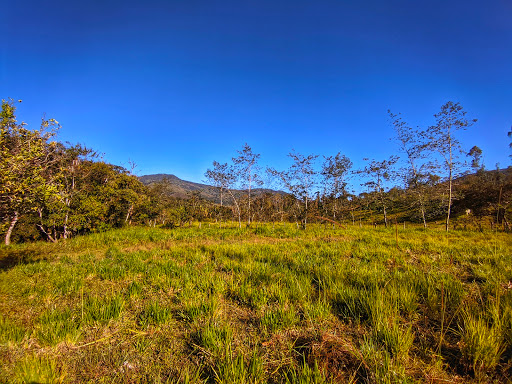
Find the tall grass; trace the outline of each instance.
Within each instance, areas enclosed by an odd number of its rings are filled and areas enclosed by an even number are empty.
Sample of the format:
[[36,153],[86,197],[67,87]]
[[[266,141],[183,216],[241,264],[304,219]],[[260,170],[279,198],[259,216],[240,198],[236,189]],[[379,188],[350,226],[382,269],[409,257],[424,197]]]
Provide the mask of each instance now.
[[512,278],[512,244],[508,234],[437,231],[412,227],[393,229],[352,226],[343,229],[311,224],[305,232],[294,225],[278,223],[239,229],[235,226],[204,225],[170,230],[155,228],[127,228],[66,240],[55,244],[41,243],[1,247],[0,256],[15,260],[0,273],[0,382],[52,382],[309,383],[350,382],[373,383],[467,381],[503,381],[512,380],[512,290],[507,287]]

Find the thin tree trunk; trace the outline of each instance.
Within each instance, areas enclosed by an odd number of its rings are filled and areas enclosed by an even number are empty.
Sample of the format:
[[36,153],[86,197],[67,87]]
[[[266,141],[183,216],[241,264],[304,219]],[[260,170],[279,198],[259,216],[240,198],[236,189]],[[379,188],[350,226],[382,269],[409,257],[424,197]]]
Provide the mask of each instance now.
[[14,228],[19,218],[19,216],[18,212],[15,211],[14,213],[14,217],[12,219],[8,229],[6,233],[5,240],[5,245],[10,245],[11,243],[11,235]]
[[69,212],[66,212],[65,221],[65,222],[63,226],[63,238],[66,239],[68,238],[68,234],[69,234],[68,228]]
[[448,231],[449,231],[449,226],[451,210],[452,194],[452,172],[450,168],[449,179],[449,196],[448,203],[447,216],[445,226],[445,230]]
[[306,195],[305,204],[305,209],[304,226],[304,230],[306,230],[307,224],[308,205],[308,199]]
[[38,224],[35,225],[39,228],[39,229],[47,238],[49,240],[54,243],[57,243],[56,236],[52,237],[51,234],[46,231],[42,225]]
[[249,177],[248,196],[248,225],[252,224],[251,223],[251,189],[252,177],[251,173],[252,171],[250,166],[249,171]]
[[383,208],[383,212],[385,224],[386,229],[388,226],[387,214],[386,207],[382,193],[381,191],[380,193],[381,203]]
[[134,207],[133,203],[129,208],[126,215],[125,219],[125,223],[127,223],[129,220],[133,212]]
[[425,215],[425,211],[422,201],[420,204],[421,208],[420,206],[422,217],[424,229],[428,228],[427,227],[426,217]]
[[239,203],[238,203],[231,190],[229,189],[228,188],[228,193],[231,195],[232,199],[235,204],[237,211],[238,217],[239,229],[241,229],[241,215]]

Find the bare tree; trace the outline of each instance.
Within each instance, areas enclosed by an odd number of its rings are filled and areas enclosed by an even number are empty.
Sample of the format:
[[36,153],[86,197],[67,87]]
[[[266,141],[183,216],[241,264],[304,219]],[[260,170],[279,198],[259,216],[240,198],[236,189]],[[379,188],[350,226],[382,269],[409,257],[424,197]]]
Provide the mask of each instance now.
[[415,198],[419,206],[424,228],[428,227],[427,226],[425,207],[426,193],[426,186],[429,176],[428,168],[430,163],[420,161],[425,157],[426,152],[425,150],[426,146],[424,142],[424,136],[419,129],[414,129],[402,120],[401,116],[393,114],[388,110],[391,120],[401,152],[407,156],[406,160],[408,164],[402,173],[405,183],[409,190]]
[[217,162],[218,161],[213,161],[213,169],[208,169],[205,173],[206,182],[215,187],[218,188],[220,197],[220,205],[223,206],[223,197],[224,193],[230,184],[231,180],[229,180],[228,175],[229,175],[228,168],[229,168],[227,163],[222,164]]
[[313,189],[316,184],[316,177],[317,173],[314,169],[314,163],[318,155],[311,155],[305,156],[299,153],[293,151],[288,155],[293,161],[293,163],[288,170],[279,172],[274,170],[270,170],[273,174],[279,177],[284,187],[294,195],[298,202],[302,203],[304,208],[298,212],[300,220],[301,220],[303,229],[306,229],[309,204],[312,198]]
[[392,167],[397,161],[399,157],[393,156],[388,159],[382,161],[370,160],[366,158],[363,160],[369,161],[366,167],[357,173],[364,173],[371,179],[363,184],[375,192],[378,199],[382,207],[385,225],[386,227],[388,226],[387,207],[384,190],[384,183],[392,178]]
[[427,142],[427,148],[431,151],[436,153],[440,156],[442,165],[445,170],[448,174],[448,199],[445,226],[445,231],[449,230],[450,217],[453,197],[453,178],[458,175],[463,164],[460,160],[460,156],[465,154],[460,143],[455,136],[456,132],[460,130],[464,130],[472,125],[478,120],[474,119],[469,121],[466,117],[466,113],[460,104],[449,101],[441,107],[440,112],[434,116],[436,119],[436,124],[428,128],[426,132]]
[[333,220],[336,220],[338,211],[338,203],[339,199],[346,195],[346,184],[347,186],[346,178],[349,171],[353,164],[349,158],[339,152],[334,156],[324,157],[325,160],[323,164],[321,173],[324,179],[325,194],[332,198],[334,204],[333,209]]
[[221,197],[221,207],[222,205],[222,195],[225,190],[232,199],[233,203],[235,206],[238,218],[239,228],[241,228],[241,211],[239,202],[232,190],[236,184],[237,180],[237,174],[233,168],[226,163],[222,164],[215,161],[213,163],[213,169],[208,169],[205,174],[207,181],[219,189]]
[[257,162],[260,156],[260,154],[253,153],[251,148],[246,142],[241,151],[238,151],[238,157],[232,159],[236,170],[238,174],[238,178],[241,184],[241,188],[247,190],[248,201],[247,218],[248,225],[250,224],[252,219],[251,202],[251,192],[253,184],[262,186],[262,181],[259,175],[259,168]]

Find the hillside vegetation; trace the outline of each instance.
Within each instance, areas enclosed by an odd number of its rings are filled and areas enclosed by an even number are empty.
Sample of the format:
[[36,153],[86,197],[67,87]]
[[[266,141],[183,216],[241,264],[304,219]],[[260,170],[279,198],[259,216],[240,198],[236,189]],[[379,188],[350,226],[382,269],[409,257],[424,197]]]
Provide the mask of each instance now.
[[131,227],[83,236],[54,243],[39,242],[0,247],[0,382],[215,383],[318,383],[341,382],[376,383],[508,382],[512,377],[512,241],[509,234],[484,230],[480,232],[452,231],[396,226],[385,228],[350,226],[344,229],[315,224],[301,231],[293,224],[258,224],[239,230],[236,223],[217,226],[197,223],[188,228],[167,229]]
[[[509,231],[512,214],[512,173],[510,168],[486,171],[482,162],[482,150],[474,145],[467,154],[454,133],[474,125],[475,120],[466,118],[466,113],[459,103],[447,102],[435,116],[436,124],[426,129],[412,128],[398,115],[390,115],[402,158],[395,155],[379,160],[366,158],[363,166],[355,170],[351,160],[340,152],[335,155],[323,156],[324,161],[319,165],[319,154],[306,155],[292,151],[288,156],[291,163],[288,169],[262,168],[259,162],[260,156],[246,143],[229,162],[223,163],[214,160],[203,176],[210,185],[189,182],[172,175],[149,175],[137,178],[131,170],[102,161],[94,151],[81,145],[73,145],[54,140],[61,125],[54,119],[43,119],[39,130],[31,130],[17,118],[15,100],[3,100],[0,115],[0,233],[5,244],[42,240],[53,242],[81,235],[134,225],[169,228],[180,227],[196,222],[215,224],[236,220],[240,230],[243,223],[261,222],[274,223],[295,223],[296,227],[306,229],[309,224],[327,223],[392,226],[396,222],[422,223],[424,227],[443,221],[446,231],[457,228],[482,230],[498,228]],[[357,195],[351,189],[355,181],[366,190]],[[465,162],[470,157],[471,171]]]

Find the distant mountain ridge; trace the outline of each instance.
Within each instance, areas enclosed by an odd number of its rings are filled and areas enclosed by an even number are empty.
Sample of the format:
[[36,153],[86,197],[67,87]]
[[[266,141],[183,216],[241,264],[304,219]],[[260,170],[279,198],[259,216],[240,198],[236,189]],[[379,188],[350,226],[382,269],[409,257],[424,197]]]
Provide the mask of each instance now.
[[139,179],[143,184],[148,185],[152,183],[159,182],[166,180],[171,184],[176,186],[182,188],[187,191],[192,191],[206,189],[215,189],[215,187],[209,185],[183,180],[172,174],[152,174],[150,175],[139,176]]
[[[139,179],[143,184],[148,185],[165,181],[168,183],[171,197],[185,198],[190,197],[190,193],[195,192],[199,192],[200,196],[208,200],[218,203],[220,203],[219,189],[210,185],[183,180],[172,174],[153,174],[149,175],[140,176]],[[251,191],[255,196],[268,192],[272,193],[285,194],[284,192],[260,188],[256,188]],[[225,193],[224,200],[226,204],[231,204],[232,202],[229,196]],[[243,191],[236,191],[236,193],[240,193]]]

